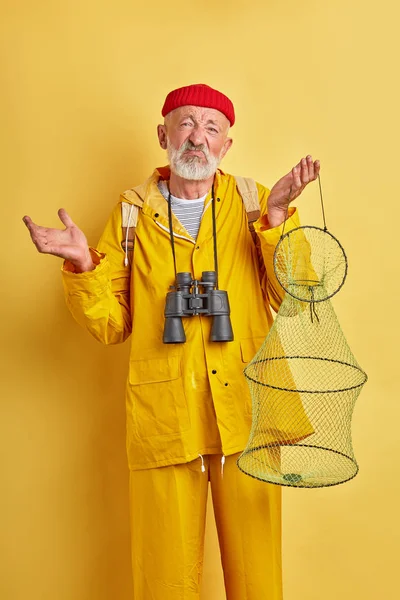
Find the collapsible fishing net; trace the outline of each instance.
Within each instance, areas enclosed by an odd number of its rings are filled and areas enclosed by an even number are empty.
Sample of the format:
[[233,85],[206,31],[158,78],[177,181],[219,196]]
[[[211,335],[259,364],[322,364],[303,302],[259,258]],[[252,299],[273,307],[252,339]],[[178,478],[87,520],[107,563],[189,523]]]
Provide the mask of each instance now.
[[250,388],[253,406],[252,428],[247,446],[238,460],[240,470],[255,478],[271,483],[295,487],[321,487],[335,485],[349,480],[357,474],[358,466],[353,452],[351,436],[351,420],[356,399],[368,377],[358,364],[345,339],[330,300],[341,288],[347,275],[347,260],[344,250],[336,238],[327,231],[324,212],[324,229],[312,226],[303,226],[283,234],[275,250],[274,263],[276,277],[286,293],[273,325],[264,343],[244,372]]

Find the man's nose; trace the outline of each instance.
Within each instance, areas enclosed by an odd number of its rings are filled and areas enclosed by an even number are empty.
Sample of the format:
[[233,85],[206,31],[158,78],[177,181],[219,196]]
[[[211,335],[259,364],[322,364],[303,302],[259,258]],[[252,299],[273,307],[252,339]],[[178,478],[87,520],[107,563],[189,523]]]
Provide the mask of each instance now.
[[190,136],[189,139],[196,147],[205,143],[205,137],[204,133],[201,128],[202,127],[196,126],[194,126]]

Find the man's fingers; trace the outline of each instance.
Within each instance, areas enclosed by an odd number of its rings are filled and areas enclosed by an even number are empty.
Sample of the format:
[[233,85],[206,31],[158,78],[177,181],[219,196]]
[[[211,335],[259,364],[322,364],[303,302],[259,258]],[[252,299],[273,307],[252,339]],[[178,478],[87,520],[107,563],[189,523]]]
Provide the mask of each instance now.
[[308,155],[306,161],[307,159],[307,165],[309,181],[313,181],[315,178],[315,174],[314,163],[311,155]]
[[308,183],[317,179],[320,169],[320,160],[313,161],[312,155],[307,155],[307,157],[301,159],[301,160],[292,171],[293,175],[295,170],[298,170],[300,175],[300,185],[297,179],[294,178],[294,183],[297,188],[301,187],[305,187]]
[[301,173],[301,165],[299,162],[299,164],[295,166],[292,170],[293,183],[292,190],[293,191],[294,191],[300,188],[302,184],[300,175]]
[[22,219],[29,231],[31,232],[37,227],[34,222],[33,222],[29,216],[24,216],[23,219]]
[[29,216],[24,216],[23,221],[28,229],[30,233],[31,239],[34,244],[39,252],[47,252],[48,239],[47,238],[48,229],[40,226],[36,225]]
[[37,240],[46,236],[48,229],[35,224],[31,219],[29,216],[24,216],[23,221],[28,229],[31,235],[32,240],[36,243],[36,239]]
[[67,227],[71,227],[75,226],[75,225],[71,218],[65,209],[61,208],[58,212],[58,215],[62,223]]
[[303,185],[308,183],[309,181],[309,166],[308,162],[306,158],[302,158],[301,163],[301,181]]
[[37,225],[33,222],[29,216],[24,216],[23,221],[28,229],[31,237],[32,242],[34,243],[38,250],[43,246],[46,235],[47,230],[44,228]]

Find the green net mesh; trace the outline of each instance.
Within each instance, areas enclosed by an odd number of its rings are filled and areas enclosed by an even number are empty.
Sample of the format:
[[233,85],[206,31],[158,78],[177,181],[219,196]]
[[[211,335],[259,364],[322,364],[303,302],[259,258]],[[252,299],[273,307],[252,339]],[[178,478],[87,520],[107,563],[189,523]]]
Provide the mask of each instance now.
[[351,419],[356,400],[367,377],[358,364],[347,343],[329,299],[342,287],[347,273],[347,258],[339,242],[328,231],[307,225],[284,234],[277,246],[274,259],[275,270],[278,280],[287,293],[265,342],[245,370],[252,398],[253,408],[252,428],[247,446],[238,460],[238,466],[244,473],[266,482],[295,487],[319,487],[335,485],[349,480],[357,474],[358,466],[353,452],[351,436]]

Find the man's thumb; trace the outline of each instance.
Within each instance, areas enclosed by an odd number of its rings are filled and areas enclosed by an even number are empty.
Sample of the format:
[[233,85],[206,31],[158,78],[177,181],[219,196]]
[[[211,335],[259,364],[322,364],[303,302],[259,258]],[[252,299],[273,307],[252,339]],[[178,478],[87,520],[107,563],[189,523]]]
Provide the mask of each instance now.
[[67,227],[71,227],[75,225],[74,223],[68,214],[65,209],[62,208],[58,210],[58,215],[62,223]]

